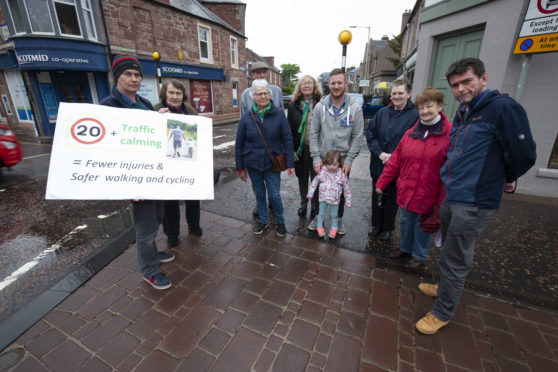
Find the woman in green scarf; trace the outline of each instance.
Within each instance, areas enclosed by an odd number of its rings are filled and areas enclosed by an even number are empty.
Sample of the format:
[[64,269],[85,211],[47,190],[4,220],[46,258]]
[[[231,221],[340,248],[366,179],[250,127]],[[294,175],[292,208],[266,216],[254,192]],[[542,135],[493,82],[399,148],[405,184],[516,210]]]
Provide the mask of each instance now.
[[[321,89],[315,79],[308,75],[304,75],[298,82],[295,88],[293,96],[293,101],[289,103],[287,117],[291,130],[294,144],[295,172],[298,179],[300,198],[300,207],[298,210],[298,215],[305,218],[307,214],[307,206],[308,200],[306,196],[309,188],[309,179],[312,180],[316,175],[312,165],[312,159],[310,156],[308,137],[313,107],[320,99],[322,95]],[[311,204],[311,217],[314,218],[318,211],[318,198],[313,196]]]
[[284,153],[288,175],[294,177],[293,145],[291,132],[283,109],[275,107],[272,101],[268,81],[261,79],[255,79],[250,94],[253,99],[253,105],[251,110],[244,112],[238,125],[235,144],[235,151],[236,169],[241,179],[245,182],[250,178],[254,194],[256,198],[259,215],[259,219],[256,223],[253,230],[253,234],[261,234],[268,225],[268,216],[266,195],[268,193],[274,215],[277,235],[283,237],[287,234],[283,212],[283,206],[280,193],[280,186],[281,176],[279,171],[273,169],[273,159]]

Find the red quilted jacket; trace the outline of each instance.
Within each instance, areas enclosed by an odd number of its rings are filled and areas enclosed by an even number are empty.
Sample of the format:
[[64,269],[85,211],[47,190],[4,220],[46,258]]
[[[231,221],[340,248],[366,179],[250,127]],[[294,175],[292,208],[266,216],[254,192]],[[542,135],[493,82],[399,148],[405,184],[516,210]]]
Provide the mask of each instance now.
[[430,210],[435,203],[441,203],[444,196],[443,185],[440,178],[440,170],[447,158],[447,153],[450,143],[449,135],[452,125],[441,112],[441,119],[443,123],[437,130],[429,133],[425,139],[418,129],[419,121],[405,133],[400,142],[388,161],[380,177],[377,182],[376,186],[384,190],[392,180],[398,177],[397,184],[397,204],[403,209],[420,214],[424,214]]

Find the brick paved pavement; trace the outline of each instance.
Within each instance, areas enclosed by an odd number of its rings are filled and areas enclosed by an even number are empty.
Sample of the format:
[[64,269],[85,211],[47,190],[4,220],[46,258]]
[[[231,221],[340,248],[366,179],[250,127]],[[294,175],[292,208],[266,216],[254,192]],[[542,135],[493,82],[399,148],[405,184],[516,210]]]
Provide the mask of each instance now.
[[[178,259],[162,266],[175,285],[168,291],[157,291],[143,281],[138,271],[134,245],[129,248],[10,345],[0,355],[0,370],[17,371],[206,371],[468,371],[558,371],[558,314],[524,307],[468,293],[464,295],[454,320],[435,336],[423,336],[414,331],[413,324],[429,310],[432,299],[417,293],[417,279],[377,269],[373,257],[342,249],[315,240],[289,235],[281,240],[272,230],[256,237],[251,234],[251,224],[202,211],[203,237],[183,237],[181,244],[173,250]],[[160,246],[165,246],[164,234],[159,235]]]

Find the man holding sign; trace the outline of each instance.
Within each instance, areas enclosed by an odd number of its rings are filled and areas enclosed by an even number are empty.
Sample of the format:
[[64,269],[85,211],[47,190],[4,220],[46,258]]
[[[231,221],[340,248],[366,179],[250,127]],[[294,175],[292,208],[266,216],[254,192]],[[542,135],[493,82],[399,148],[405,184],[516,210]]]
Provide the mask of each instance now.
[[[155,289],[169,289],[173,283],[159,270],[159,262],[171,262],[174,258],[173,254],[158,251],[155,241],[159,226],[163,218],[163,202],[159,200],[133,200],[133,215],[136,234],[136,244],[139,264],[144,280],[151,284]],[[135,57],[128,55],[116,55],[112,67],[113,74],[116,85],[112,90],[111,95],[101,101],[101,105],[122,108],[149,110],[154,110],[150,102],[137,94],[142,80],[142,66]]]

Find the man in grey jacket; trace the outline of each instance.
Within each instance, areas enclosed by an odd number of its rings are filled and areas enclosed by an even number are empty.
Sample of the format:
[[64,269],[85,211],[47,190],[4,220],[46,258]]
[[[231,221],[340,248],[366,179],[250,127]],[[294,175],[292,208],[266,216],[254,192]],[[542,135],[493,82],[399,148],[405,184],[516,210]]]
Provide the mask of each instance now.
[[[254,79],[261,79],[268,80],[267,72],[270,67],[263,62],[254,62],[251,66],[251,74]],[[240,109],[241,113],[241,116],[252,108],[253,100],[249,93],[252,87],[247,87],[244,91],[241,96],[241,105]],[[272,95],[271,99],[273,103],[277,108],[284,109],[283,99],[282,92],[281,88],[275,85],[269,84]]]
[[[309,135],[309,146],[315,172],[319,174],[323,165],[322,160],[329,150],[338,150],[343,158],[343,172],[349,176],[353,161],[357,157],[363,142],[363,131],[364,123],[362,108],[358,102],[345,93],[347,79],[343,70],[336,68],[331,71],[329,77],[329,84],[330,94],[323,97],[313,110]],[[345,228],[342,222],[344,207],[344,196],[342,195],[338,210],[339,224],[338,234],[345,235]],[[315,230],[317,226],[317,216],[308,226],[308,230]]]

